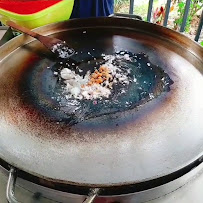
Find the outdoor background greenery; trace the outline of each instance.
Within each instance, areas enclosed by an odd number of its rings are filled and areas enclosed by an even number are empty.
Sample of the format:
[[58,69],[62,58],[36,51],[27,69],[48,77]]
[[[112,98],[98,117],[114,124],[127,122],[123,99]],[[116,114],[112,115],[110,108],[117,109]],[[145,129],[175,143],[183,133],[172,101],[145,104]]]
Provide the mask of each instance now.
[[[194,39],[200,18],[200,15],[203,8],[203,0],[191,0],[191,3],[189,13],[186,24],[185,30],[185,34],[193,39]],[[168,27],[175,30],[179,30],[183,20],[184,11],[185,9],[186,0],[172,0],[173,11],[169,13],[169,20]],[[147,0],[140,2],[137,6],[135,2],[140,0],[135,0],[134,13],[134,14],[139,15],[144,19],[142,20],[147,20],[147,16],[148,6],[149,0]],[[130,0],[115,0],[115,12],[120,13],[129,13],[129,10]],[[154,0],[152,14],[152,19],[153,17],[153,13],[155,12],[156,8],[160,8],[160,5],[161,6],[165,7],[164,0],[162,1],[158,0]],[[203,45],[203,42],[201,38],[200,40],[200,44]],[[160,4],[160,2],[164,2],[161,5]],[[203,36],[200,37],[203,38]]]

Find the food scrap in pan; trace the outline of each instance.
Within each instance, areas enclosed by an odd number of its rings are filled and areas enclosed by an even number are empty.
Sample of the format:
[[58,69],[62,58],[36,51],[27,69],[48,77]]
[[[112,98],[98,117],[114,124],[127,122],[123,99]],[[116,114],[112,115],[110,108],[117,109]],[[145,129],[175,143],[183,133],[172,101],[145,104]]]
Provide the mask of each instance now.
[[107,62],[103,64],[97,69],[92,73],[88,72],[86,74],[84,77],[77,74],[73,71],[67,68],[63,68],[60,73],[61,77],[66,85],[64,89],[67,94],[66,97],[78,99],[85,99],[89,100],[105,98],[109,98],[112,92],[113,85],[118,83],[125,84],[129,84],[128,73],[129,72],[124,71],[118,67],[112,64],[112,60],[116,58],[109,56]]

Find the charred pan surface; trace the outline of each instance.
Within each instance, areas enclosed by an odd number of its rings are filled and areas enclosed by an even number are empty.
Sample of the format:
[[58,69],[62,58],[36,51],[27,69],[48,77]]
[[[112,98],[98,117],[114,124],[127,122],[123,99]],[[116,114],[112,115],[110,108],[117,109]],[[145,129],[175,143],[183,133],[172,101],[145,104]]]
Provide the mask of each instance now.
[[[151,63],[160,66],[173,82],[171,86],[171,91],[163,93],[156,98],[136,108],[92,118],[71,126],[57,121],[54,111],[52,115],[43,110],[51,110],[55,105],[54,101],[49,99],[54,95],[38,94],[45,91],[44,86],[37,82],[47,83],[48,74],[39,69],[33,74],[27,74],[41,62],[43,66],[50,66],[55,62],[50,58],[45,60],[47,52],[39,43],[35,42],[20,48],[6,57],[1,56],[0,83],[0,109],[1,117],[0,156],[9,163],[31,174],[58,182],[80,185],[92,185],[96,186],[123,185],[146,181],[172,173],[196,159],[203,152],[202,120],[203,110],[202,103],[203,93],[198,91],[196,87],[203,88],[201,52],[196,45],[189,41],[179,45],[183,40],[181,36],[165,29],[139,22],[130,21],[122,19],[97,19],[97,28],[91,28],[96,22],[92,20],[86,21],[86,28],[78,28],[79,21],[74,21],[47,27],[43,32],[47,34],[59,31],[55,36],[65,40],[76,50],[90,49],[97,48],[100,53],[110,54],[120,50],[127,50],[132,53],[144,52],[148,55]],[[153,91],[157,96],[161,92],[158,86],[154,86]],[[43,109],[36,107],[36,100],[42,102]],[[44,79],[33,80],[32,76]],[[16,39],[10,45],[18,44]],[[147,35],[152,30],[154,35]],[[100,35],[93,35],[97,30]],[[113,22],[114,28],[110,28]],[[7,151],[12,148],[12,152]],[[158,38],[159,34],[163,36]],[[174,44],[171,40],[175,40]],[[46,88],[54,88],[51,86]]]
[[[112,131],[114,128],[116,132],[119,127],[124,129],[127,123],[135,122],[134,119],[139,119],[137,111],[147,102],[153,99],[149,97],[151,93],[155,99],[163,93],[163,98],[169,90],[170,86],[173,82],[167,74],[168,68],[168,64],[160,63],[164,66],[165,70],[151,63],[147,55],[138,52],[141,50],[147,49],[135,43],[132,47],[132,40],[122,36],[123,32],[117,30],[115,36],[112,33],[108,34],[109,30],[105,34],[97,35],[98,29],[90,29],[85,36],[83,30],[78,33],[84,37],[77,36],[78,31],[68,31],[69,37],[76,38],[71,41],[78,43],[71,45],[80,52],[83,60],[88,52],[94,49],[93,53],[93,57],[101,57],[101,54],[112,54],[113,51],[122,51],[122,45],[126,50],[130,49],[134,51],[137,60],[127,65],[131,66],[132,71],[131,75],[131,79],[140,77],[139,86],[134,83],[127,87],[126,93],[117,99],[122,101],[117,106],[114,101],[116,94],[112,96],[109,100],[104,100],[98,101],[99,105],[93,105],[92,101],[88,102],[82,107],[81,112],[72,113],[70,109],[66,110],[60,104],[62,99],[57,96],[62,94],[61,85],[58,80],[58,77],[54,76],[53,72],[60,67],[56,67],[55,61],[46,57],[49,53],[43,53],[43,49],[40,45],[38,49],[34,44],[24,46],[20,52],[26,52],[27,55],[17,67],[18,72],[14,72],[15,81],[9,89],[12,91],[11,96],[15,102],[11,102],[9,116],[14,125],[22,127],[28,131],[32,128],[35,136],[39,136],[43,139],[47,139],[47,134],[54,134],[53,139],[57,137],[60,139],[73,137],[71,133],[72,129],[81,131],[86,130],[92,130],[96,133],[101,130],[105,132]],[[116,48],[115,41],[122,44],[121,48]],[[85,141],[89,136],[82,136]],[[96,40],[94,44],[91,43],[92,39]],[[78,141],[81,134],[74,140]],[[93,134],[92,140],[96,136]],[[126,42],[121,43],[122,39]],[[156,110],[157,105],[153,106]],[[47,132],[45,136],[43,131]],[[46,67],[54,67],[53,69]],[[88,65],[83,63],[83,66]],[[85,103],[83,100],[81,103]]]
[[[103,116],[120,112],[121,115],[123,111],[125,111],[136,108],[170,90],[170,86],[173,82],[165,72],[159,67],[152,64],[144,53],[140,53],[136,55],[129,52],[127,55],[132,55],[130,61],[124,60],[123,61],[115,59],[112,63],[118,67],[122,67],[126,72],[128,71],[129,84],[120,84],[114,85],[110,98],[97,99],[93,100],[89,100],[65,99],[63,87],[64,85],[60,78],[60,69],[65,66],[59,64],[62,62],[57,63],[50,67],[50,63],[48,60],[44,59],[37,61],[33,61],[34,67],[28,64],[26,69],[23,70],[19,83],[19,94],[22,102],[21,107],[26,106],[37,112],[49,122],[56,122],[62,126],[63,124],[66,128],[76,124],[82,122],[91,118]],[[88,69],[88,63],[83,62],[82,67],[86,68],[88,72],[95,67],[94,63]],[[71,67],[72,64],[66,63],[64,61],[64,65]],[[77,70],[74,65],[71,69]],[[100,61],[100,65],[104,63],[104,61]],[[97,57],[92,54],[92,58]],[[83,56],[81,60],[84,61]],[[57,72],[57,75],[53,74]]]

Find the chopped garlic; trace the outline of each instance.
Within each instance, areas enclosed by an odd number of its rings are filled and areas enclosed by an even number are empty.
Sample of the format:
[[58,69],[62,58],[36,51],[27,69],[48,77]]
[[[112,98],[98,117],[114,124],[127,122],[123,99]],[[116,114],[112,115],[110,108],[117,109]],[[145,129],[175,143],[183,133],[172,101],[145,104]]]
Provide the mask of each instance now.
[[[117,59],[121,59],[123,58],[127,60],[130,60],[130,56],[127,54],[123,55],[125,56],[121,56],[107,55],[103,54],[102,56],[106,61],[106,63],[100,66],[100,68],[93,73],[87,72],[85,76],[83,77],[77,74],[73,71],[67,68],[63,68],[60,73],[61,78],[64,79],[64,82],[66,85],[64,89],[69,95],[67,98],[71,98],[72,97],[76,99],[85,99],[89,100],[100,99],[104,97],[108,99],[111,94],[111,92],[113,88],[113,84],[118,84],[116,83],[125,84],[129,84],[128,74],[130,73],[130,70],[126,70],[124,71],[118,67],[114,65],[113,66],[113,61]],[[79,69],[79,73],[83,71]],[[87,53],[90,54],[90,52]]]

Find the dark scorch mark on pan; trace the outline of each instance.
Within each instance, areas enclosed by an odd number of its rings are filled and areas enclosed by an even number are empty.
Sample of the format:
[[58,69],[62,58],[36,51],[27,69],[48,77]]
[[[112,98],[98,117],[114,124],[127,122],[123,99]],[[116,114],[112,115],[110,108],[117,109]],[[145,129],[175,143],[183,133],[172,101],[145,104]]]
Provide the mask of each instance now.
[[108,99],[106,98],[94,100],[86,100],[66,99],[64,94],[63,83],[60,79],[55,71],[59,71],[62,66],[73,67],[76,71],[76,73],[85,74],[89,70],[93,72],[95,67],[99,67],[101,64],[105,63],[105,59],[97,56],[87,56],[82,58],[84,62],[79,65],[79,69],[83,69],[83,73],[79,73],[76,65],[71,62],[61,63],[54,63],[50,64],[50,68],[45,68],[47,65],[47,59],[41,60],[40,63],[37,62],[34,67],[25,71],[21,81],[20,90],[22,97],[22,102],[27,105],[31,105],[34,109],[51,121],[60,122],[70,125],[70,126],[88,119],[108,114],[113,114],[117,112],[120,112],[135,108],[161,95],[161,93],[170,91],[170,85],[174,83],[165,72],[158,66],[153,64],[149,61],[148,56],[143,53],[135,54],[124,52],[120,52],[115,54],[120,55],[128,54],[131,60],[127,60],[123,57],[120,59],[113,60],[113,64],[125,70],[130,69],[128,76],[130,83],[127,85],[114,85],[111,96]]

